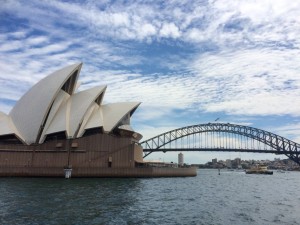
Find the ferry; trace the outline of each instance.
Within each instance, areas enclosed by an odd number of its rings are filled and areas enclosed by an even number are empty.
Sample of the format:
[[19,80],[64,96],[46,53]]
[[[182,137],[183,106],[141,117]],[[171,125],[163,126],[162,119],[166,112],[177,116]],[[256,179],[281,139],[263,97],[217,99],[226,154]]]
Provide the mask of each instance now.
[[263,165],[257,165],[257,166],[252,168],[248,170],[246,170],[246,174],[263,174],[272,175],[273,173],[274,172],[269,170],[268,171],[267,166]]

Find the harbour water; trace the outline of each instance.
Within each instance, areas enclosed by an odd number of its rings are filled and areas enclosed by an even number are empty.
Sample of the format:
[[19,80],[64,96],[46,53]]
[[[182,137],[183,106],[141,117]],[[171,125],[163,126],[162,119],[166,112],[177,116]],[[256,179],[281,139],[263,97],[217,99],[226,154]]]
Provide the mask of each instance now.
[[198,170],[198,176],[185,178],[117,179],[78,179],[36,178],[0,178],[0,225],[27,224],[115,224],[119,225],[126,224],[184,224],[188,225],[199,224],[207,225],[212,224],[228,225],[273,224],[300,224],[300,172],[275,173],[271,176],[261,175],[251,175],[240,172],[222,170],[219,176],[217,170]]

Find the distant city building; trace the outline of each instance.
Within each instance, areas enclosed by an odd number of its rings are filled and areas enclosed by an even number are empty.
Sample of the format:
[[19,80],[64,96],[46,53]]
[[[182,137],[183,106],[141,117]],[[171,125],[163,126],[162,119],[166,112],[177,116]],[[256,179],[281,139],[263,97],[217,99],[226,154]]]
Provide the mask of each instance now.
[[241,165],[241,158],[237,158],[236,157],[235,162],[237,165],[237,166]]
[[178,156],[178,164],[179,166],[183,166],[184,162],[184,155],[181,153],[179,153]]
[[[241,168],[241,161],[242,163],[241,158],[236,158],[233,160],[229,160],[228,162],[228,163],[227,167],[230,168],[235,168],[233,169],[237,168]],[[230,165],[229,167],[229,162],[230,161]]]
[[229,159],[227,159],[225,163],[225,164],[227,168],[231,168],[232,167],[231,160]]
[[212,158],[212,163],[215,164],[217,163],[217,158],[213,159]]
[[300,166],[296,163],[293,161],[289,159],[275,159],[274,161],[266,160],[241,160],[241,165],[236,165],[239,161],[239,159],[232,160],[228,159],[224,161],[220,160],[219,159],[218,163],[214,164],[211,162],[214,161],[215,162],[214,158],[212,161],[207,162],[206,164],[198,165],[199,168],[218,168],[222,165],[230,169],[249,169],[253,167],[255,165],[263,165],[268,166],[269,169],[276,170],[276,169],[281,170],[293,170],[300,171]]

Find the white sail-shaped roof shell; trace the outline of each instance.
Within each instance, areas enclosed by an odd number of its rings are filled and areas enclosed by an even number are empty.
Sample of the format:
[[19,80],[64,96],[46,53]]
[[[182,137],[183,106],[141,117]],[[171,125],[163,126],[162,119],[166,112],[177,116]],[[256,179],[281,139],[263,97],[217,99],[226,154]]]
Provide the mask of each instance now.
[[81,137],[84,133],[86,130],[99,127],[103,127],[103,117],[101,108],[102,107],[95,104],[91,107],[91,111],[92,110],[88,118],[86,118],[85,125],[84,123],[80,130],[78,134],[78,137]]
[[130,113],[131,114],[140,104],[140,102],[126,102],[124,103],[116,103],[106,104],[99,107],[95,109],[94,110],[87,123],[84,128],[85,130],[102,126],[104,131],[107,132],[111,132],[119,123],[124,117]]
[[82,124],[78,133],[76,137],[82,137],[86,129],[94,128],[99,127],[99,128],[103,127],[103,119],[102,112],[100,109],[99,111],[100,107],[98,104],[94,103],[93,103],[86,114]]
[[43,143],[50,134],[49,139],[56,135],[60,135],[64,131],[67,138],[78,138],[83,136],[86,130],[96,128],[100,128],[107,133],[111,132],[116,128],[133,131],[130,125],[130,117],[140,103],[138,102],[115,103],[102,105],[103,97],[107,86],[99,86],[76,93],[74,91],[77,84],[77,80],[81,69],[82,63],[78,63],[64,68],[53,73],[43,79],[32,87],[17,103],[8,115],[0,112],[0,136],[13,135],[26,144],[39,143]]
[[90,115],[90,108],[95,104],[101,104],[102,100],[106,87],[107,86],[101,86],[95,87],[90,89],[79,92],[73,95],[68,99],[66,103],[61,106],[57,112],[51,123],[44,133],[42,138],[40,141],[42,143],[46,135],[60,132],[65,131],[67,136],[70,138],[74,138],[76,137],[81,125],[86,121],[85,117]]
[[127,114],[132,114],[135,110],[141,103],[139,102],[125,102],[123,103],[113,103],[104,105],[101,107],[102,109],[104,123],[103,126],[104,131],[108,132],[112,131]]
[[[28,144],[36,142],[39,135],[42,131],[44,125],[48,116],[52,105],[60,90],[72,75],[73,78],[72,85],[76,85],[77,78],[81,68],[82,63],[78,63],[64,68],[53,73],[40,81],[29,90],[17,103],[11,111],[9,115],[10,115],[18,131],[23,135],[24,141]],[[75,86],[70,88],[73,93]]]
[[48,117],[47,121],[40,139],[39,143],[42,143],[45,139],[46,138],[46,134],[50,133],[54,133],[58,131],[65,131],[65,130],[67,126],[66,112],[70,110],[66,109],[70,107],[69,106],[68,102],[71,97],[70,95],[62,90],[61,89],[57,97],[54,102]]
[[20,133],[19,133],[14,124],[10,116],[2,112],[0,112],[0,136],[5,135],[14,135],[20,139],[22,141],[24,141],[24,139]]
[[[101,86],[99,87],[95,87],[78,93],[73,96],[72,97],[71,109],[70,118],[70,131],[69,129],[70,135],[68,136],[76,137],[77,134],[84,119],[85,114],[89,111],[88,110],[96,100],[100,106],[103,96],[103,94],[106,88],[106,86]],[[97,101],[98,96],[100,99]]]

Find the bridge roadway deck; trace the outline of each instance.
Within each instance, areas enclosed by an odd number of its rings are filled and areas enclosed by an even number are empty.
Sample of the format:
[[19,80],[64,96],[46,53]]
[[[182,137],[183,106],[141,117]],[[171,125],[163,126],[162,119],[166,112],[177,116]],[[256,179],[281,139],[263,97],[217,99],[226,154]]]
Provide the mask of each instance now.
[[143,149],[144,152],[161,152],[180,151],[184,152],[185,151],[211,151],[230,152],[239,152],[264,153],[281,154],[285,154],[283,155],[289,154],[293,154],[296,152],[292,151],[284,151],[270,150],[266,150],[248,149],[243,149],[239,148],[235,149],[217,148],[164,148],[160,149]]

